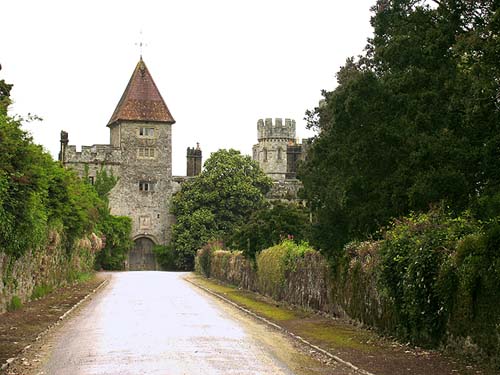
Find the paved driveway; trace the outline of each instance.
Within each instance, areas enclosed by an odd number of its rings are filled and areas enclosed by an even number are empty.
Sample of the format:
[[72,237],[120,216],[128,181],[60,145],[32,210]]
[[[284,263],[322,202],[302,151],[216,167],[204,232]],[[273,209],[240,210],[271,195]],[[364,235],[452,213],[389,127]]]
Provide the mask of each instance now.
[[62,327],[55,337],[50,356],[43,370],[44,374],[84,375],[93,374],[170,374],[205,374],[311,374],[309,359],[280,334],[258,324],[234,308],[227,306],[183,280],[184,273],[152,272],[125,272],[113,274],[109,285]]

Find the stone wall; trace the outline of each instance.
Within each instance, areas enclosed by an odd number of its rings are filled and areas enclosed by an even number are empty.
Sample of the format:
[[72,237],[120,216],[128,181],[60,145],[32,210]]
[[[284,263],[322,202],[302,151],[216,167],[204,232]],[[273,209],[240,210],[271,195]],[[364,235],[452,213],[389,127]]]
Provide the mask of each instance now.
[[215,251],[211,258],[211,277],[249,290],[258,291],[257,278],[257,274],[254,265],[245,258],[241,252],[233,252],[223,251]]
[[[334,277],[329,264],[320,253],[311,249],[299,257],[292,255],[280,246],[265,250],[257,255],[255,263],[244,257],[242,253],[219,250],[211,253],[208,273],[212,278],[226,282],[242,288],[255,291],[279,301],[281,301],[307,309],[323,312],[341,318],[352,319],[364,324],[386,330],[390,329],[391,319],[390,305],[378,294],[375,274],[374,245],[367,243],[356,248],[349,264]],[[197,271],[206,274],[200,267],[200,263],[197,259]],[[201,256],[201,250],[196,257]]]
[[301,181],[297,179],[289,179],[285,180],[273,181],[270,191],[265,195],[268,200],[300,201],[298,194],[299,191],[303,186]]
[[95,178],[98,172],[104,167],[108,172],[112,172],[115,176],[119,176],[120,170],[121,152],[119,148],[113,147],[110,145],[102,145],[82,146],[81,151],[77,151],[75,144],[64,147],[64,164],[65,166],[74,170],[81,176],[87,174],[89,178]]
[[93,271],[95,253],[102,249],[102,242],[100,238],[93,234],[76,242],[74,249],[68,254],[61,241],[60,232],[51,229],[47,244],[44,248],[29,252],[16,259],[0,251],[0,313],[4,313],[14,297],[18,297],[22,303],[29,301],[36,287],[56,288],[74,280],[79,274]]

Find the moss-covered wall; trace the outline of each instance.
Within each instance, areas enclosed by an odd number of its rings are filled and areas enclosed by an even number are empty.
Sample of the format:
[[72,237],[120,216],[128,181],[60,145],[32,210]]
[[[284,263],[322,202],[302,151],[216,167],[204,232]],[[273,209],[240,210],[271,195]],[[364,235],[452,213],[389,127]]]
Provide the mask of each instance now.
[[233,284],[245,289],[257,291],[257,276],[254,265],[244,257],[242,253],[238,251],[236,252],[232,252],[220,250],[216,250],[211,257],[211,277]]
[[75,242],[74,249],[68,252],[62,244],[60,232],[56,230],[51,230],[48,235],[47,245],[42,248],[27,252],[17,259],[0,251],[0,313],[4,312],[11,306],[13,301],[24,303],[30,300],[36,290],[49,290],[63,285],[74,280],[82,273],[91,272],[93,268],[95,255],[102,247],[102,240],[94,234],[90,235]]
[[[381,270],[383,266],[383,256],[382,246],[389,246],[387,241],[371,241],[348,244],[345,248],[345,257],[337,260],[334,267],[317,251],[288,241],[258,253],[255,261],[248,260],[241,253],[221,250],[209,250],[199,251],[196,259],[197,271],[207,276],[247,289],[253,290],[279,301],[345,318],[354,320],[388,334],[418,344],[411,336],[401,336],[401,327],[408,323],[402,320],[395,300],[390,297],[381,282]],[[460,266],[449,288],[449,296],[455,296],[451,302],[450,312],[443,331],[427,347],[444,347],[459,354],[473,356],[484,364],[490,362],[494,368],[500,368],[500,305],[497,297],[499,284],[493,286],[493,277],[480,279],[475,273]],[[474,289],[467,288],[462,285],[472,278],[475,283]],[[475,290],[476,294],[464,293],[463,290]],[[415,305],[415,309],[424,311],[424,307]]]
[[[205,249],[198,252],[196,260],[196,269],[198,273],[247,289],[256,291],[272,298],[305,308],[325,312],[340,317],[355,319],[366,324],[385,327],[390,316],[387,305],[381,299],[374,281],[373,267],[374,259],[366,253],[370,243],[359,247],[361,254],[352,254],[351,262],[345,264],[335,277],[325,257],[311,248],[296,245],[289,241],[258,253],[255,262],[245,258],[240,251],[210,250]],[[359,248],[352,248],[353,253]]]

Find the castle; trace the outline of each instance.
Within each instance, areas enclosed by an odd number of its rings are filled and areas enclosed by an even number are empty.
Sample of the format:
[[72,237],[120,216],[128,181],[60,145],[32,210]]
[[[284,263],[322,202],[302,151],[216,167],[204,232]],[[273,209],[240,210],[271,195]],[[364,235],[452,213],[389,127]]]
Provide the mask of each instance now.
[[[97,174],[104,168],[119,179],[109,195],[109,204],[112,215],[127,216],[132,219],[132,239],[135,245],[128,255],[127,269],[134,270],[158,268],[153,252],[153,245],[164,245],[171,242],[171,227],[175,219],[170,213],[170,203],[173,194],[180,190],[181,184],[188,179],[200,174],[202,165],[202,152],[199,146],[187,149],[187,176],[172,176],[172,135],[171,128],[176,123],[141,56],[136,66],[125,90],[107,125],[110,131],[110,144],[97,144],[90,146],[83,146],[78,152],[75,145],[69,145],[68,133],[61,131],[59,160],[65,167],[74,169],[80,176],[88,178],[94,184]],[[258,144],[253,147],[253,157],[267,174],[276,182],[270,196],[271,199],[289,199],[295,197],[300,184],[295,178],[297,161],[301,159],[304,153],[303,146],[295,141],[295,121],[286,119],[284,125],[281,119],[258,120]]]

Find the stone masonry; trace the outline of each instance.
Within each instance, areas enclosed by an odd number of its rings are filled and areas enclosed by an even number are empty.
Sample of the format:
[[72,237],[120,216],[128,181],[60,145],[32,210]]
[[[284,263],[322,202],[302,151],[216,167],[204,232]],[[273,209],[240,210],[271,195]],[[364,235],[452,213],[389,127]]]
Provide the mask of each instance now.
[[[142,58],[137,65],[123,94],[108,124],[110,131],[110,144],[87,146],[82,146],[82,150],[77,153],[76,146],[69,145],[68,134],[61,131],[61,149],[59,158],[64,166],[75,170],[80,176],[88,178],[93,184],[98,172],[104,169],[118,178],[117,184],[111,191],[108,198],[112,215],[127,216],[132,219],[132,238],[135,242],[135,247],[129,254],[127,269],[156,269],[157,265],[152,252],[153,245],[167,245],[171,239],[171,227],[175,219],[170,213],[170,205],[172,194],[179,190],[186,177],[172,178],[172,126],[175,122]],[[198,147],[198,155],[197,164],[201,164],[201,151]]]
[[272,200],[297,200],[297,194],[302,185],[300,181],[296,179],[298,162],[304,159],[306,152],[306,144],[300,144],[296,138],[296,124],[295,120],[278,118],[275,119],[267,118],[265,120],[259,119],[257,123],[257,133],[258,143],[253,146],[253,158],[268,176],[272,178],[274,183],[272,188],[267,197]]

